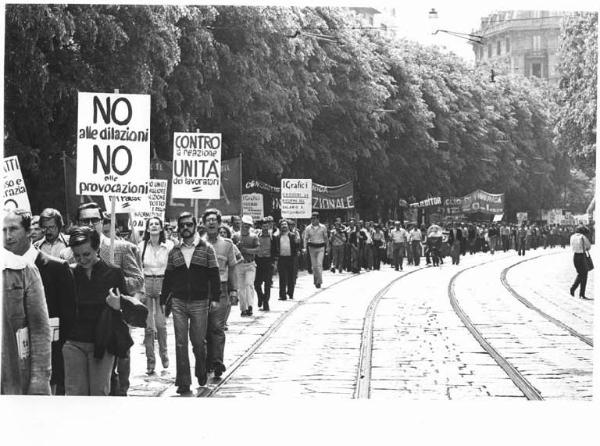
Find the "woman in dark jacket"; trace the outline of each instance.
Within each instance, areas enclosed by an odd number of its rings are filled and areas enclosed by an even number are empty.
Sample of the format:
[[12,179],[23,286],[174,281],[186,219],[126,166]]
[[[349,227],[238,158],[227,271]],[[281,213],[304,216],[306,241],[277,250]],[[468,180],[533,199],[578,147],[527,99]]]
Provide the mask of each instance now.
[[84,395],[105,396],[109,394],[111,372],[115,357],[104,348],[94,348],[103,342],[100,338],[111,337],[106,333],[98,333],[98,325],[101,320],[106,320],[106,311],[114,312],[112,319],[121,322],[120,305],[120,293],[126,293],[125,279],[122,270],[101,260],[98,254],[100,242],[99,234],[93,229],[86,227],[77,227],[72,231],[69,242],[77,263],[72,268],[75,280],[77,309],[75,320],[67,336],[63,351],[65,367],[65,395]]

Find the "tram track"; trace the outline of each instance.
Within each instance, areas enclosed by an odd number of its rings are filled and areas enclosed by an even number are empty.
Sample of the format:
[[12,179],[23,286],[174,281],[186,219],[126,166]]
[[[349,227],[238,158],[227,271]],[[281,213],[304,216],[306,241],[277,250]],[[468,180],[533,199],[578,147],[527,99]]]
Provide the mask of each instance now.
[[350,275],[327,287],[322,288],[302,300],[297,302],[294,306],[280,316],[267,330],[262,336],[258,339],[240,356],[231,364],[225,373],[221,378],[218,383],[206,387],[199,391],[197,397],[209,398],[215,396],[224,385],[228,383],[238,369],[248,362],[259,348],[272,338],[272,337],[289,317],[311,300],[325,291],[329,290],[357,276]]
[[[590,346],[593,347],[593,341],[591,338],[580,333],[576,330],[550,315],[542,310],[516,291],[508,282],[507,277],[507,273],[513,268],[525,262],[531,261],[536,258],[529,258],[516,263],[504,269],[501,273],[500,280],[509,293],[528,308],[538,313],[544,318],[560,328],[566,331],[573,336]],[[553,253],[548,255],[559,254],[560,253]]]

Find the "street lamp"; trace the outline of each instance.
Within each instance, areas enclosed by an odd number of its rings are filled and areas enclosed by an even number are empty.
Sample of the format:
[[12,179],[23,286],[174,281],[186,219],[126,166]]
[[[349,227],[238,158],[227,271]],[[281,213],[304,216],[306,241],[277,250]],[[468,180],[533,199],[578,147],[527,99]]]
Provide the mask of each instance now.
[[[461,38],[480,45],[483,45],[483,36],[474,34],[455,32],[455,31],[440,29],[438,29],[431,34],[435,35],[439,33],[445,33],[457,37]],[[438,12],[433,7],[428,14],[429,19],[438,19]]]

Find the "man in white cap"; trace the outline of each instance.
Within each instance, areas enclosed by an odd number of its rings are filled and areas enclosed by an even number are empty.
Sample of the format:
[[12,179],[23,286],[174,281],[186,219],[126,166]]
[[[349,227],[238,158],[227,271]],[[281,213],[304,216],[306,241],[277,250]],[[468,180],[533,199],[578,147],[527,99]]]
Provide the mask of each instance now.
[[238,291],[239,303],[242,317],[248,316],[252,316],[254,297],[254,283],[256,272],[255,256],[259,250],[259,241],[257,235],[253,234],[250,229],[253,225],[253,218],[249,215],[243,215],[241,229],[239,234],[235,234],[233,240],[242,254],[243,258],[242,262],[235,267],[238,272]]

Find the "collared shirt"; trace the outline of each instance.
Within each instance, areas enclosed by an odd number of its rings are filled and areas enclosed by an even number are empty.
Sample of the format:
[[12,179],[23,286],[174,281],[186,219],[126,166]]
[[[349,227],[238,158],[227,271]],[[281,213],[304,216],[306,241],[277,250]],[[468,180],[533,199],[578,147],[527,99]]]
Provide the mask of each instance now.
[[229,268],[235,266],[238,262],[235,251],[235,246],[230,239],[225,239],[218,235],[215,241],[210,241],[207,236],[205,240],[213,246],[215,250],[219,268],[220,282],[226,282],[229,278]]
[[256,256],[262,258],[271,258],[271,247],[272,239],[270,233],[265,236],[261,232],[258,236],[259,244],[259,251]]
[[394,243],[406,243],[408,238],[408,233],[404,228],[400,227],[399,229],[392,229],[391,234],[391,238]]
[[190,266],[193,253],[196,247],[200,241],[200,237],[197,233],[194,235],[194,239],[191,245],[184,243],[183,239],[180,241],[179,246],[185,261],[187,267],[189,268]]
[[163,242],[162,241],[156,249],[149,240],[144,253],[144,246],[147,242],[143,241],[138,244],[138,250],[143,256],[142,263],[143,261],[143,271],[144,275],[163,275],[167,265],[169,251],[173,248],[173,243],[169,241]]
[[316,226],[311,224],[306,227],[304,233],[304,248],[306,249],[308,243],[321,244],[327,245],[328,239],[328,232],[326,226],[320,223]]
[[30,247],[22,256],[29,264],[34,265],[37,258],[39,254],[39,251],[32,245],[30,245]]
[[589,240],[583,234],[579,233],[574,233],[570,238],[570,245],[573,253],[583,253],[591,248],[591,244]]
[[291,256],[291,244],[290,239],[289,232],[287,233],[281,233],[280,238],[280,255],[283,256]]
[[68,243],[65,237],[62,233],[59,233],[57,237],[53,243],[48,242],[45,237],[38,241],[33,244],[38,250],[54,257],[60,258],[60,255],[63,250],[68,247]]
[[417,229],[414,229],[410,231],[409,236],[410,241],[421,241],[422,239],[422,235],[421,231]]

